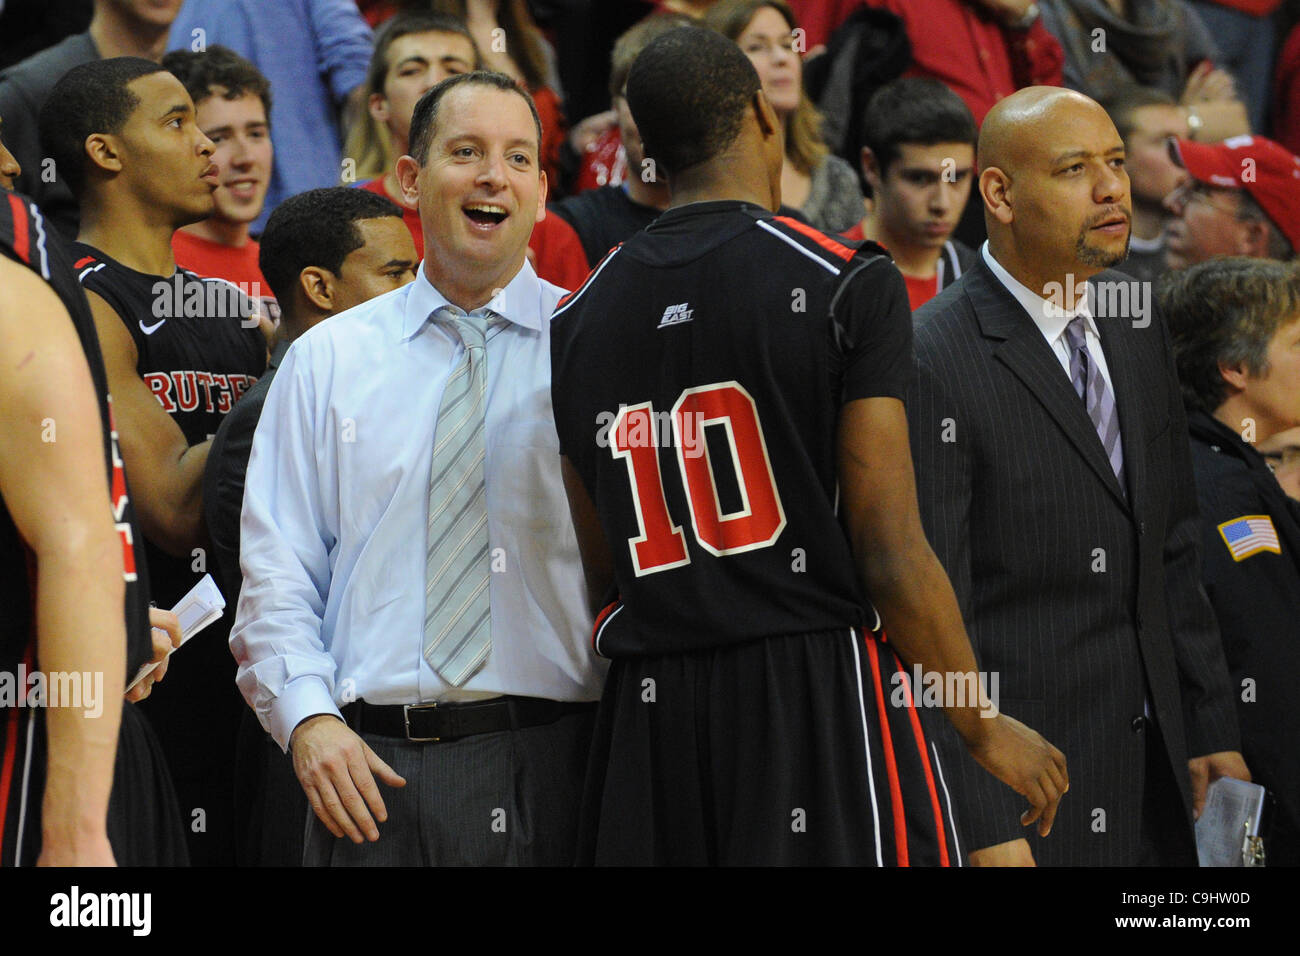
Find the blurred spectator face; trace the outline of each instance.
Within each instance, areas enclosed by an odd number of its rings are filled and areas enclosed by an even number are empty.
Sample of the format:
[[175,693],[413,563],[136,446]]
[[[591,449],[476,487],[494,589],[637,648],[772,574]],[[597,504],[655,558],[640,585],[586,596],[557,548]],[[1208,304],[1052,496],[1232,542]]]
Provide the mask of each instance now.
[[335,278],[334,291],[335,312],[341,312],[414,281],[418,258],[410,231],[400,217],[386,216],[374,219],[358,220],[354,224],[365,242],[361,247],[352,251],[343,261]]
[[1166,227],[1166,263],[1170,269],[1181,269],[1217,256],[1264,256],[1264,252],[1253,239],[1252,223],[1240,218],[1242,198],[1238,190],[1214,187],[1189,178],[1166,198],[1165,206],[1174,215]]
[[214,87],[211,94],[197,105],[197,122],[200,129],[216,145],[211,160],[217,164],[220,184],[213,195],[215,206],[214,218],[236,223],[250,223],[260,215],[269,184],[272,165],[272,149],[268,120],[262,100],[255,94],[247,93],[232,100],[224,98],[224,88]]
[[1015,217],[1011,225],[1017,248],[1024,253],[1032,252],[1048,267],[1047,274],[1077,273],[1090,275],[1121,262],[1127,253],[1132,212],[1122,142],[1107,114],[1095,104],[1072,99],[1062,103],[1025,134],[1023,160],[1014,173],[1008,191]]
[[764,7],[758,11],[742,33],[737,38],[737,43],[750,59],[759,75],[764,93],[778,114],[783,117],[795,111],[801,100],[801,60],[793,48],[794,38],[792,29],[781,14],[771,7]]
[[1256,376],[1243,368],[1226,374],[1224,379],[1241,389],[1242,395],[1257,421],[1259,433],[1271,435],[1300,425],[1300,313],[1280,327],[1269,342],[1265,356],[1266,364],[1262,373]]
[[450,76],[473,71],[476,60],[474,48],[467,37],[456,33],[429,32],[403,35],[392,42],[386,53],[387,68],[383,85],[383,94],[371,94],[369,105],[371,115],[379,122],[385,124],[393,135],[401,141],[408,141],[410,124],[416,104],[421,96],[440,81]]
[[[21,168],[16,159],[5,146],[1,137],[0,140],[0,188],[14,190],[14,182],[21,172]],[[0,132],[2,132],[2,118],[0,118]]]
[[1177,106],[1153,105],[1134,109],[1132,117],[1134,129],[1127,143],[1127,166],[1134,201],[1158,204],[1187,178],[1187,172],[1172,161],[1166,142],[1169,137],[1188,138],[1188,129],[1186,120]]
[[883,178],[870,166],[866,175],[872,187],[878,213],[890,236],[902,238],[912,246],[939,248],[948,240],[960,220],[970,194],[974,164],[974,148],[968,143],[948,143],[931,145],[899,144],[899,156],[891,163]]
[[445,93],[438,106],[435,134],[426,159],[417,176],[418,206],[424,231],[426,259],[433,260],[438,271],[451,274],[468,263],[486,269],[505,269],[517,258],[521,264],[535,223],[543,219],[547,183],[539,162],[538,131],[527,103],[519,93],[475,84],[464,84]]
[[213,145],[196,123],[194,109],[188,93],[176,77],[164,70],[135,79],[127,87],[139,101],[119,134],[106,136],[120,145],[118,174],[145,207],[170,212],[169,219],[178,226],[208,218],[214,210],[213,194],[219,183],[217,168],[212,161]]
[[613,106],[616,112],[621,141],[626,155],[627,168],[638,176],[645,156],[640,134],[625,97],[619,95],[613,99]]
[[107,0],[108,4],[115,9],[123,19],[155,27],[169,27],[176,18],[182,5],[182,0]]

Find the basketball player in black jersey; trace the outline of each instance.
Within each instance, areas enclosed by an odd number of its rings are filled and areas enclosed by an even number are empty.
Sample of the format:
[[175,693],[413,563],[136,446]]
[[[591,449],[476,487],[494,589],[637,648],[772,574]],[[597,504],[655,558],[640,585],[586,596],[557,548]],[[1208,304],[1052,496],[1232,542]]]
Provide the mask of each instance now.
[[[581,862],[647,864],[769,864],[956,865],[962,856],[940,764],[926,728],[933,716],[912,705],[904,664],[940,674],[973,675],[977,667],[951,589],[920,528],[901,393],[911,366],[910,318],[903,280],[878,245],[844,243],[770,211],[780,206],[781,127],[746,56],[721,36],[683,27],[653,41],[632,66],[626,93],[649,155],[669,177],[673,204],[655,223],[608,254],[583,287],[561,302],[553,318],[554,404],[569,494],[594,606],[608,600],[594,627],[597,650],[614,659],[600,709],[583,813]],[[1030,800],[1023,822],[1049,830],[1067,780],[1064,756],[1032,730],[998,712],[972,678],[970,699],[944,701],[946,712],[983,766]]]
[[[170,239],[176,228],[211,215],[216,181],[211,142],[196,126],[194,106],[180,81],[150,60],[118,57],[75,66],[55,86],[41,113],[41,141],[82,206],[75,264],[94,316],[116,410],[123,459],[134,477],[155,603],[170,608],[207,571],[207,541],[202,519],[201,483],[211,439],[225,414],[266,368],[266,342],[258,327],[256,307],[229,282],[200,278],[175,266]],[[164,745],[186,818],[191,822],[190,853],[194,863],[232,863],[233,752],[242,701],[234,685],[235,662],[224,644],[230,613],[173,660],[170,677],[145,707]],[[225,595],[232,613],[236,595]]]
[[[0,330],[0,586],[0,758],[0,865],[161,865],[185,863],[185,846],[175,799],[159,747],[143,718],[120,700],[125,681],[144,661],[161,659],[179,636],[174,615],[148,609],[148,583],[141,541],[112,423],[112,413],[93,323],[65,251],[33,203],[12,192],[8,153],[0,142]],[[128,698],[139,700],[166,669],[165,661]],[[150,622],[169,628],[170,640],[150,632]]]

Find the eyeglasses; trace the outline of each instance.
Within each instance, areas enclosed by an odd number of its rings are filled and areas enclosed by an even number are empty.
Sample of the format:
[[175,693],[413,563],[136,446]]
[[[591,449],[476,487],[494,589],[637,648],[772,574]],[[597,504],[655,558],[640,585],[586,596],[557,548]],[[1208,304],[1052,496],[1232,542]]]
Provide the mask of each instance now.
[[1181,214],[1188,203],[1194,201],[1213,208],[1234,218],[1240,218],[1240,207],[1232,208],[1216,203],[1212,198],[1213,193],[1203,184],[1195,180],[1189,180],[1175,189],[1168,197],[1168,203],[1175,213]]

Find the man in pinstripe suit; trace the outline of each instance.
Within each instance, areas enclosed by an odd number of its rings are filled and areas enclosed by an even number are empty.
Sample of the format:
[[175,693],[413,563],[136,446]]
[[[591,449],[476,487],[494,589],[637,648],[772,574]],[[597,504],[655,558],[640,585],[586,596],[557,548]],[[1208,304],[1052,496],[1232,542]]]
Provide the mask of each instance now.
[[1199,583],[1198,529],[1184,415],[1164,327],[1142,308],[1142,287],[1104,270],[1124,259],[1132,217],[1122,141],[1099,105],[1075,92],[1038,86],[1021,91],[995,105],[981,130],[978,161],[989,241],[965,276],[915,313],[918,376],[907,403],[926,534],[950,575],[983,670],[1000,673],[1003,709],[1055,740],[1071,763],[1071,790],[1049,839],[1022,835],[1018,808],[954,745],[945,758],[960,779],[958,803],[974,863],[992,865],[1078,865],[1195,864],[1192,822],[1212,776],[1249,776],[1240,755],[1231,693],[1213,614]]

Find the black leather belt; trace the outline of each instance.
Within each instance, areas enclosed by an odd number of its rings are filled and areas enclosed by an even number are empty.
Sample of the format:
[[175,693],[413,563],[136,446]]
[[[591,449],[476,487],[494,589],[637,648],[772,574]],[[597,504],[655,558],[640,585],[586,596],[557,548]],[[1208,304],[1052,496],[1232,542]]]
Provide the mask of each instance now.
[[341,711],[348,726],[358,733],[363,732],[417,742],[446,742],[481,734],[519,729],[548,724],[568,715],[589,712],[595,707],[594,702],[564,702],[528,697],[506,696],[487,700],[452,703],[431,703],[415,705],[373,705],[361,700],[344,706]]

